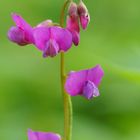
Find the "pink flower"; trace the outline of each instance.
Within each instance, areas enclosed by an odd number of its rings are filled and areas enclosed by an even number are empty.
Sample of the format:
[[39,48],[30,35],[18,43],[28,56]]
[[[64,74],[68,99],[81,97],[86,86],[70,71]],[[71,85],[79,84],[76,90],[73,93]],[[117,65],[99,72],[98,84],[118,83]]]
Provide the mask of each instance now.
[[30,129],[28,131],[28,140],[61,140],[61,136],[58,134],[57,134],[50,132],[35,132]]
[[49,57],[47,56],[53,57],[57,55],[60,51],[62,51],[66,52],[72,45],[72,37],[70,32],[66,29],[64,29],[60,27],[52,26],[54,27],[47,27],[49,28],[41,27],[35,28],[34,33],[35,44],[39,50],[43,51],[43,56],[45,57]]
[[80,33],[79,20],[78,13],[77,4],[73,2],[72,1],[69,7],[69,11],[68,9],[69,16],[67,18],[67,29],[70,31],[72,35],[72,39],[73,43],[77,46],[79,44],[80,38]]
[[12,17],[14,21],[16,24],[16,26],[11,27],[9,31],[8,32],[8,38],[13,42],[17,43],[17,44],[22,46],[30,44],[33,44],[34,42],[33,33],[33,29],[21,16],[14,13],[13,15],[12,13]]
[[90,69],[78,71],[79,72],[73,72],[72,70],[68,76],[65,84],[65,88],[68,94],[70,94],[72,96],[81,95],[88,99],[90,99],[94,97],[99,96],[99,92],[98,87],[101,81],[104,74],[103,70],[100,65],[98,65],[95,67]]
[[90,16],[87,8],[83,2],[84,1],[80,0],[80,2],[78,6],[78,13],[80,18],[80,22],[83,29],[86,29],[90,21]]
[[47,56],[53,57],[55,56],[61,51],[65,52],[69,50],[72,45],[72,36],[69,30],[67,29],[62,28],[58,26],[53,26],[53,22],[50,20],[48,20],[44,21],[33,28],[27,23],[24,20],[21,16],[16,14],[12,14],[13,20],[15,21],[16,25],[16,26],[11,27],[9,31],[8,32],[8,37],[11,41],[16,43],[19,45],[23,46],[29,44],[34,44],[37,48],[43,52],[43,57],[49,57]]

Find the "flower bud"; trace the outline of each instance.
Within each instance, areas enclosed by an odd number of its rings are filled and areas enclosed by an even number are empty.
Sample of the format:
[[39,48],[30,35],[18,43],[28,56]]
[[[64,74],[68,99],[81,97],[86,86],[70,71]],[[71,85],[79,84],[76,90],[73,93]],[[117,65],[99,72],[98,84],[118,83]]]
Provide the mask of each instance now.
[[72,36],[72,40],[75,46],[78,46],[80,39],[80,32],[79,23],[78,19],[73,16],[72,18],[72,16],[68,16],[67,19],[67,29],[71,32]]
[[77,4],[73,2],[71,2],[68,10],[68,14],[69,14],[67,18],[67,29],[71,32],[72,36],[72,40],[75,46],[78,46],[80,39],[80,31],[79,22],[79,18]]
[[83,29],[86,29],[90,21],[90,16],[88,10],[86,6],[82,1],[83,0],[81,0],[78,6],[78,13],[80,18],[80,22]]
[[[68,12],[69,16],[74,16],[78,16],[78,13],[77,4],[73,2],[71,2],[69,8],[68,7]],[[79,17],[77,17],[77,18],[78,18]]]

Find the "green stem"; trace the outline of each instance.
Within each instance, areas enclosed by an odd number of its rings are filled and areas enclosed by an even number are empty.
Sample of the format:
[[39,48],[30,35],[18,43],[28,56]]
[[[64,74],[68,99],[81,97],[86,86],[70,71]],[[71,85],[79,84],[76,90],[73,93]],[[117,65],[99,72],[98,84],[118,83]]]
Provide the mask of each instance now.
[[[62,93],[63,97],[64,111],[64,140],[71,140],[72,130],[72,104],[70,95],[66,93],[65,89],[64,87],[66,78],[65,71],[64,56],[64,52],[61,52],[61,68],[60,66],[61,72],[61,79]],[[64,4],[63,8],[62,9],[60,20],[60,26],[62,27],[64,26],[64,22],[65,10],[68,4],[71,0],[67,0]]]
[[64,52],[61,52],[61,79],[62,93],[63,97],[64,113],[64,140],[71,140],[72,130],[72,104],[70,95],[67,94],[64,88],[64,86],[66,78],[64,68]]
[[63,27],[64,25],[64,20],[65,14],[65,10],[69,2],[73,0],[66,0],[66,1],[63,6],[60,17],[60,26]]

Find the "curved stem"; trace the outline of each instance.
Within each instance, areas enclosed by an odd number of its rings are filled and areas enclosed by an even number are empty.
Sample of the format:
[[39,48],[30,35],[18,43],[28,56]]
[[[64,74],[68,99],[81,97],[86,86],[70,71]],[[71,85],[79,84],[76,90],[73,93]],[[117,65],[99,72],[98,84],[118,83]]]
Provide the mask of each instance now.
[[60,17],[60,26],[63,27],[64,25],[65,10],[66,8],[70,1],[71,2],[74,0],[66,0],[63,6]]
[[[69,94],[67,94],[64,87],[66,78],[65,71],[64,56],[64,52],[61,52],[61,63],[60,61],[61,67],[60,66],[61,72],[61,79],[62,93],[63,97],[64,111],[64,140],[71,140],[72,130],[72,107],[71,96],[70,98]],[[65,10],[68,4],[71,0],[67,0],[64,4],[63,8],[62,9],[60,20],[60,26],[62,27],[64,26],[64,22]]]

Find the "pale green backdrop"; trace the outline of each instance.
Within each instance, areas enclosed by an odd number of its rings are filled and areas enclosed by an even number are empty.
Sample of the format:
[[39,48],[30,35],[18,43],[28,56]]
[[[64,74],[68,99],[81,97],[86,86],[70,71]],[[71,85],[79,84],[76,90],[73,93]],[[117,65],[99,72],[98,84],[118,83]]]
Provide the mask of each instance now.
[[[73,47],[66,55],[66,71],[90,68],[99,63],[104,68],[105,76],[100,86],[100,90],[101,96],[95,99],[88,101],[81,97],[73,97],[74,116],[73,135],[73,140],[140,140],[140,7],[140,0],[83,0],[89,9],[91,16],[91,21],[87,31],[81,31],[81,41],[78,47]],[[8,41],[7,36],[8,29],[14,24],[10,16],[13,11],[19,13],[33,26],[34,26],[43,20],[50,18],[56,22],[59,21],[60,10],[63,4],[64,0],[1,0],[0,5],[0,140],[27,140],[27,129],[32,128],[33,130],[48,131],[54,131],[63,134],[63,110],[60,85],[59,66],[59,55],[54,58],[43,59],[41,53],[33,46],[20,47]]]

